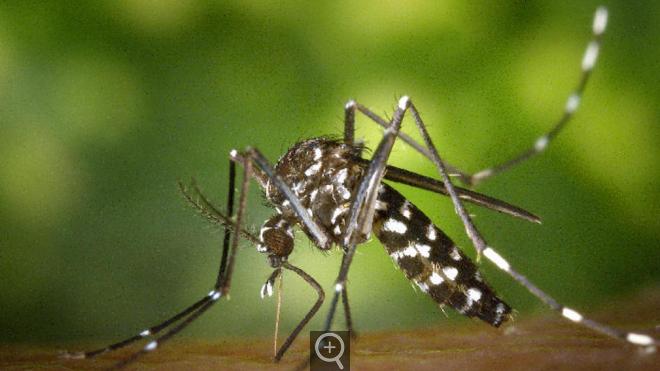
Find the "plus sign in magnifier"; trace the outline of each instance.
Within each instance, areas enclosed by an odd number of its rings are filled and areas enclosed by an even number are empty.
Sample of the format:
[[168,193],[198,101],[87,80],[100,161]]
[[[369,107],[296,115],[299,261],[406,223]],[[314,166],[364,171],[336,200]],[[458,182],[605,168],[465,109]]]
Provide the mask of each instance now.
[[[325,362],[336,362],[340,370],[344,370],[344,367],[340,360],[340,359],[344,353],[344,343],[341,337],[334,333],[326,333],[320,336],[319,336],[315,343],[314,350],[319,359]],[[322,341],[327,338],[332,338],[337,340],[337,342],[329,339],[324,342]],[[335,353],[335,348],[337,350]],[[329,357],[324,356],[328,355]],[[322,346],[322,344],[326,344]]]

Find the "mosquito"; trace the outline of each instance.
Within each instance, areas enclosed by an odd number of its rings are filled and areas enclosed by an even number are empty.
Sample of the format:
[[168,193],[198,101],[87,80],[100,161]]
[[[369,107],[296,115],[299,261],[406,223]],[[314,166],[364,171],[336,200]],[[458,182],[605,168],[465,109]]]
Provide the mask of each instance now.
[[[201,215],[225,227],[221,259],[214,289],[187,308],[163,322],[148,328],[129,338],[96,350],[67,354],[73,358],[91,358],[149,338],[144,347],[115,365],[120,368],[161,346],[229,294],[239,241],[244,238],[256,245],[257,251],[264,254],[273,271],[261,289],[261,296],[272,296],[275,283],[284,270],[292,271],[317,292],[317,298],[313,305],[275,353],[274,360],[279,361],[305,326],[318,311],[325,299],[324,289],[313,277],[288,260],[294,246],[295,231],[300,229],[318,249],[325,251],[337,246],[343,251],[343,257],[332,294],[330,309],[325,320],[325,331],[330,330],[340,299],[349,331],[353,327],[347,289],[347,277],[357,246],[375,235],[408,279],[442,307],[448,306],[468,317],[475,317],[495,327],[511,319],[512,308],[499,297],[481,275],[476,264],[438,227],[416,206],[384,181],[405,184],[449,196],[477,253],[477,260],[482,256],[511,277],[549,307],[568,320],[609,336],[649,350],[655,350],[659,341],[646,334],[625,331],[591,320],[577,311],[558,302],[513,268],[507,260],[483,239],[463,204],[467,202],[532,222],[540,222],[538,217],[516,206],[453,184],[452,176],[469,186],[496,175],[544,151],[575,114],[597,59],[608,16],[606,7],[598,7],[594,16],[591,39],[586,48],[581,64],[581,76],[575,90],[569,95],[561,118],[547,133],[539,137],[530,148],[513,159],[471,175],[443,162],[413,101],[407,96],[401,96],[390,120],[386,120],[352,99],[344,107],[344,130],[342,138],[317,137],[294,144],[273,166],[257,148],[248,147],[243,151],[231,150],[229,157],[229,181],[226,211],[219,210],[204,195],[194,181],[189,186],[179,183],[183,196]],[[429,159],[437,169],[439,180],[387,164],[396,139],[400,139]],[[257,237],[244,228],[248,190],[252,178],[258,183],[276,212],[262,226]],[[383,136],[369,160],[363,157],[366,148],[354,139],[355,121],[358,112],[385,129]],[[411,116],[423,140],[423,145],[401,132],[402,120],[407,113]],[[237,165],[243,167],[238,203],[235,211],[235,197]]]

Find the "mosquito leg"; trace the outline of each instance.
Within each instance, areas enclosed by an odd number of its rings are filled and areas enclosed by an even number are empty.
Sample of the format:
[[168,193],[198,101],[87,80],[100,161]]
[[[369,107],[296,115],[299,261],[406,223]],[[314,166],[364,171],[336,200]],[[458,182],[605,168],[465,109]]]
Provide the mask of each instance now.
[[202,306],[208,299],[204,297],[174,316],[161,323],[144,330],[138,334],[123,340],[95,350],[84,352],[66,353],[62,354],[64,358],[78,359],[91,358],[112,351],[119,349],[146,338],[159,332],[193,312]]
[[[235,233],[232,240],[230,249],[223,245],[223,252],[229,250],[229,254],[226,263],[224,274],[219,274],[216,284],[216,289],[222,290],[222,294],[225,295],[229,292],[231,286],[231,282],[240,235]],[[237,214],[235,223],[239,231],[246,211],[250,179],[252,175],[252,163],[248,161],[244,161],[242,165],[244,169]],[[229,238],[225,237],[224,242],[229,242]],[[232,189],[234,188],[232,184]]]
[[313,236],[316,241],[317,245],[323,249],[326,249],[332,244],[327,234],[311,217],[307,212],[291,189],[272,168],[268,161],[258,149],[254,148],[248,148],[242,156],[249,160],[254,161],[257,166],[269,179],[285,196],[290,203],[292,208],[298,217]]
[[545,134],[536,139],[532,147],[531,147],[509,160],[490,168],[479,171],[470,176],[470,183],[474,185],[488,178],[503,172],[512,167],[544,151],[550,143],[573,117],[579,106],[581,99],[590,76],[596,63],[601,43],[602,36],[606,28],[608,15],[607,9],[601,6],[596,10],[592,26],[592,38],[586,48],[581,64],[581,75],[577,86],[567,99],[563,114],[556,124]]
[[[233,160],[229,160],[229,182],[227,198],[227,205],[226,214],[230,219],[233,215],[235,190],[236,164]],[[220,283],[226,270],[231,236],[232,232],[230,228],[225,228],[223,238],[222,251],[222,255],[216,283]],[[200,196],[201,192],[199,192]],[[236,233],[237,237],[238,233]]]
[[491,247],[488,246],[465,210],[448,175],[445,167],[437,151],[430,138],[418,111],[411,101],[410,106],[410,112],[428,148],[433,156],[433,161],[441,175],[446,188],[451,197],[457,212],[461,218],[468,234],[478,252],[484,256],[501,270],[507,273],[531,293],[552,309],[558,312],[564,317],[569,320],[606,335],[639,346],[649,347],[654,350],[660,343],[648,335],[623,331],[600,323],[585,317],[576,311],[561,304],[540,289],[524,276],[513,269],[507,261]]
[[[351,100],[346,105],[346,113],[350,109],[353,113],[356,110],[363,114],[369,118],[384,129],[389,128],[389,122],[378,115],[360,103]],[[407,144],[421,154],[431,160],[431,153],[421,144],[403,132],[399,132],[397,135],[399,139],[403,140]],[[451,165],[446,163],[446,166],[451,176],[457,176],[465,184],[469,184],[469,175]],[[348,130],[348,125],[345,125],[345,139],[346,137],[346,130]],[[352,122],[351,124],[350,128],[353,128]]]
[[[346,327],[350,334],[352,338],[356,338],[358,336],[354,332],[351,313],[348,296],[346,285],[345,284],[341,294],[342,303],[344,310]],[[344,257],[345,260],[345,254]]]
[[[76,358],[91,358],[104,353],[119,349],[146,338],[157,334],[174,323],[180,320],[201,307],[217,293],[213,289],[209,294],[170,318],[154,326],[147,328],[138,334],[123,340],[95,350],[84,352],[64,354],[65,357]],[[230,160],[229,194],[228,196],[227,215],[231,216],[233,213],[235,173],[235,165]],[[228,243],[228,237],[231,233],[230,228],[225,228],[225,240],[223,244],[222,255],[218,277],[223,276],[226,264],[226,259]],[[186,197],[191,201],[193,199]]]
[[[222,271],[219,275],[213,290],[206,296],[183,312],[190,315],[186,317],[182,314],[175,316],[182,320],[158,338],[146,344],[142,350],[134,353],[127,358],[117,363],[113,368],[121,368],[133,362],[142,356],[154,350],[186,327],[205,312],[223,296],[226,296],[230,290],[231,276],[239,239],[241,235],[234,233],[231,242],[231,247],[223,246],[223,255],[228,252],[229,256],[225,259],[220,260],[226,262],[225,267],[221,266]],[[244,171],[239,202],[239,206],[236,218],[236,225],[239,229],[244,217],[251,171],[251,163],[243,163]],[[235,188],[233,184],[235,177],[230,177],[230,191]],[[228,210],[233,210],[233,206],[228,206]],[[223,244],[227,241],[229,244],[229,240],[223,240]],[[159,332],[167,326],[158,329]],[[176,321],[169,321],[170,325]],[[233,194],[230,198],[233,200]]]
[[486,243],[476,228],[459,197],[457,192],[450,179],[446,167],[441,159],[437,150],[433,143],[423,122],[416,108],[411,101],[409,104],[409,108],[415,123],[418,128],[427,148],[432,156],[432,161],[440,174],[446,190],[452,200],[456,211],[463,223],[467,234],[471,240],[477,251],[477,261],[486,247]]
[[112,368],[115,369],[121,369],[134,362],[141,357],[161,346],[166,341],[186,327],[212,306],[221,296],[220,291],[212,290],[213,296],[208,296],[202,299],[202,303],[199,308],[175,326],[169,329],[166,333],[154,340],[146,344],[141,350],[134,353],[115,364]]
[[344,236],[343,246],[345,253],[335,285],[335,292],[331,300],[329,313],[326,318],[325,328],[327,332],[331,327],[340,294],[344,291],[347,275],[358,243],[363,242],[371,232],[375,209],[375,203],[378,192],[378,186],[383,178],[389,156],[399,132],[403,118],[409,102],[408,97],[402,97],[397,108],[394,113],[392,120],[383,137],[375,151],[359,185],[347,218],[348,222]]
[[[532,147],[522,152],[513,158],[498,165],[477,172],[473,174],[463,171],[445,162],[449,175],[458,177],[463,184],[473,186],[518,164],[544,151],[550,143],[573,117],[578,108],[583,94],[590,76],[596,63],[601,43],[602,36],[606,28],[608,13],[606,7],[599,7],[595,13],[592,28],[592,39],[588,44],[581,63],[581,75],[577,86],[567,99],[563,115],[547,133],[537,138]],[[388,122],[365,107],[353,101],[349,101],[346,106],[351,105],[383,128],[388,128]],[[426,148],[404,133],[397,134],[404,142],[429,159],[433,161],[431,153]]]
[[595,321],[585,317],[576,311],[559,303],[554,299],[536,286],[523,275],[514,270],[508,262],[498,253],[491,247],[487,247],[483,252],[485,257],[497,266],[501,270],[505,272],[548,306],[552,309],[560,313],[564,318],[603,334],[629,343],[637,346],[648,347],[649,350],[655,350],[660,342],[649,335],[624,331]]
[[351,312],[348,297],[347,289],[345,286],[342,292],[342,301],[344,309],[346,326],[352,338],[356,338],[357,336],[353,328]]
[[[142,356],[154,350],[159,346],[185,328],[196,319],[204,313],[223,296],[228,295],[231,285],[231,278],[240,235],[234,232],[230,248],[223,246],[223,253],[228,251],[229,255],[226,261],[225,269],[223,274],[219,274],[214,289],[203,299],[199,308],[175,326],[156,339],[148,343],[144,348],[118,363],[116,367],[121,368],[133,362]],[[245,213],[250,177],[252,174],[252,163],[246,160],[243,164],[244,170],[239,201],[239,205],[236,218],[236,227],[240,228]],[[230,184],[230,188],[234,189],[233,184]]]
[[285,261],[282,265],[283,268],[293,271],[306,281],[317,292],[318,296],[316,302],[284,342],[275,356],[275,361],[279,361],[305,326],[317,312],[321,306],[325,298],[325,294],[323,290],[316,280],[299,268],[292,265]]

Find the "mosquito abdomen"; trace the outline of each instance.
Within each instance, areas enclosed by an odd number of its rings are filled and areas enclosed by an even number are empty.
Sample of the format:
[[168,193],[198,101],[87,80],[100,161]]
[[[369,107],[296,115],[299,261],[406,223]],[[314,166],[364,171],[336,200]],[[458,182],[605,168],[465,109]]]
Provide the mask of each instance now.
[[466,316],[479,318],[496,327],[509,318],[511,308],[501,300],[482,278],[475,265],[456,245],[450,238],[434,225],[426,215],[398,192],[385,184],[381,184],[378,195],[373,230],[378,238],[406,276],[440,305],[449,305]]

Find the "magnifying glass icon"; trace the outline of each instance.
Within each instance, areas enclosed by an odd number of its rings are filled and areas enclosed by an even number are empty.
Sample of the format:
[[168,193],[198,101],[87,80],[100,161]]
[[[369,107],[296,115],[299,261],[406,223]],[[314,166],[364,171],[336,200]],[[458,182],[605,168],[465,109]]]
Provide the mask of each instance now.
[[[344,370],[344,367],[340,360],[343,355],[345,347],[342,338],[338,335],[334,333],[325,333],[317,338],[315,343],[314,350],[316,354],[319,359],[325,362],[336,362],[340,370]],[[337,339],[339,343],[339,351],[337,355],[333,357],[329,358],[321,354],[323,353],[319,347],[323,339],[327,338],[330,337]],[[338,346],[333,346],[331,341],[327,341],[327,345],[320,347],[321,348],[327,350],[327,353],[332,354],[332,350]]]

